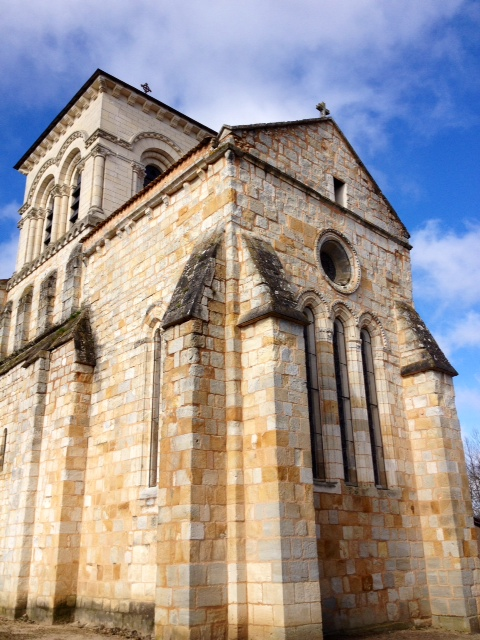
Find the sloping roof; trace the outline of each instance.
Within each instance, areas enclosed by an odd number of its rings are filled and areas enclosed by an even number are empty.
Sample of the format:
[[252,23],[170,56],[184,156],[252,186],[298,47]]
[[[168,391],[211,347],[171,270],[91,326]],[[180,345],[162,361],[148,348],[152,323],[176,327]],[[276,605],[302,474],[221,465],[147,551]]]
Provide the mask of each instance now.
[[186,115],[169,106],[110,74],[100,69],[97,69],[50,124],[35,141],[26,152],[14,166],[15,170],[19,170],[22,165],[37,147],[48,135],[72,107],[95,81],[98,77],[103,77],[123,87],[147,100],[180,117],[212,135],[216,135],[216,131],[198,122]]

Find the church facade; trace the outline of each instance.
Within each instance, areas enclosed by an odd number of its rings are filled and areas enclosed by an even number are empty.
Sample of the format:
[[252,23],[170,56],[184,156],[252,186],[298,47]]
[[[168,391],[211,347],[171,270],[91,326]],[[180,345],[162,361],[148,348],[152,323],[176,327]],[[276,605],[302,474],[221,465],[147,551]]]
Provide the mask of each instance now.
[[478,554],[452,379],[456,374],[413,307],[408,232],[333,119],[326,115],[301,121],[224,127],[218,133],[98,69],[15,166],[27,179],[16,272],[0,285],[0,614],[54,623],[68,619],[134,629],[158,638],[305,639],[361,628],[425,623],[466,631],[478,629]]

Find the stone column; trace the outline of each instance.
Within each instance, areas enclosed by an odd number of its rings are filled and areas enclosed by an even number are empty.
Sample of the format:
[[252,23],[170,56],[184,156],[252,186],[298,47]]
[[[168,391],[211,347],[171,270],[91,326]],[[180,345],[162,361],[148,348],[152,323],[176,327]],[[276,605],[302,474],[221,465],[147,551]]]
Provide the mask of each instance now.
[[29,263],[33,259],[34,251],[35,240],[37,221],[36,214],[37,216],[37,209],[31,209],[26,215],[25,219],[28,221],[27,231],[26,229],[27,237],[26,246],[25,257],[24,264]]
[[55,185],[53,192],[53,214],[51,234],[51,242],[54,243],[58,239],[59,235],[59,226],[61,213],[63,192],[61,185]]
[[38,209],[36,216],[37,220],[35,230],[35,237],[33,253],[32,260],[38,257],[42,253],[43,247],[44,231],[46,215],[46,209]]
[[366,395],[364,381],[362,357],[361,350],[361,340],[356,338],[347,338],[346,343],[352,418],[354,426],[354,433],[355,455],[357,474],[357,479],[359,483],[374,483],[374,478],[371,443],[370,439],[366,401]]
[[91,152],[94,158],[93,177],[91,200],[91,205],[89,210],[89,214],[99,214],[103,215],[103,195],[104,181],[105,163],[108,152],[105,148],[98,146]]
[[61,186],[61,198],[60,213],[58,221],[58,238],[60,238],[66,233],[68,220],[68,212],[71,190],[69,185],[65,184]]
[[131,196],[135,195],[143,186],[143,181],[145,177],[145,170],[144,166],[134,162],[131,163],[132,171],[132,179]]

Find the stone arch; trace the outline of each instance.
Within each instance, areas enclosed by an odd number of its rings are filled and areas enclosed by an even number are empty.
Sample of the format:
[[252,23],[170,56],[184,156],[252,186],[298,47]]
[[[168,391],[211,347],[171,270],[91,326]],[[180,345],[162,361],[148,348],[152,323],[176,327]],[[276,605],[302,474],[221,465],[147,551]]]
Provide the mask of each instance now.
[[331,308],[331,319],[332,325],[337,317],[341,320],[345,328],[345,337],[349,340],[359,340],[359,319],[352,306],[348,302],[342,301],[336,301]]
[[86,133],[83,131],[75,131],[65,141],[57,154],[55,158],[51,158],[44,163],[39,169],[33,181],[26,199],[27,204],[31,205],[36,189],[44,174],[51,166],[56,165],[58,166],[63,156],[70,145],[75,139],[80,138],[86,139]]
[[71,149],[67,156],[64,160],[61,167],[59,174],[59,182],[62,184],[71,184],[76,168],[78,164],[81,160],[81,151],[76,144],[73,149]]
[[73,141],[79,138],[83,138],[84,142],[86,138],[86,132],[82,131],[76,131],[71,134],[65,141],[56,156],[55,161],[58,166],[62,158],[69,147]]
[[167,306],[162,300],[157,302],[153,302],[148,308],[144,316],[142,325],[144,334],[152,336],[157,328],[161,326],[162,319],[166,312]]
[[51,193],[55,185],[55,179],[53,173],[49,173],[44,179],[38,189],[35,195],[34,202],[34,207],[41,209],[46,209],[48,204],[48,200]]
[[330,334],[332,330],[331,314],[328,302],[322,293],[321,293],[315,289],[303,290],[297,300],[297,307],[299,311],[303,311],[305,307],[309,307],[313,310],[315,317],[316,331],[322,333],[326,332]]
[[374,347],[381,347],[385,350],[390,350],[389,342],[384,329],[380,321],[376,315],[370,312],[365,312],[360,316],[358,324],[360,332],[364,328],[368,330],[374,342]]
[[[146,149],[150,147],[165,151],[167,154],[172,156],[176,160],[180,158],[185,152],[171,139],[163,134],[156,132],[141,132],[132,137],[130,141],[133,150],[139,155]],[[151,144],[153,140],[155,143]]]

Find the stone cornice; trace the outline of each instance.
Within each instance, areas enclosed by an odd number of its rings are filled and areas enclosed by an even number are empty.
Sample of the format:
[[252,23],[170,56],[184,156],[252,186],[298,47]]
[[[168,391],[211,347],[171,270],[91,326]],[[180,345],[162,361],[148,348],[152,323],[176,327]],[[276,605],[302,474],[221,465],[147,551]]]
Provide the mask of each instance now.
[[26,175],[35,167],[53,146],[66,132],[99,95],[108,94],[119,100],[124,100],[129,104],[149,114],[192,137],[196,137],[200,140],[207,136],[215,135],[216,132],[154,98],[129,85],[101,70],[97,70],[80,89],[52,123],[40,136],[14,167]]

